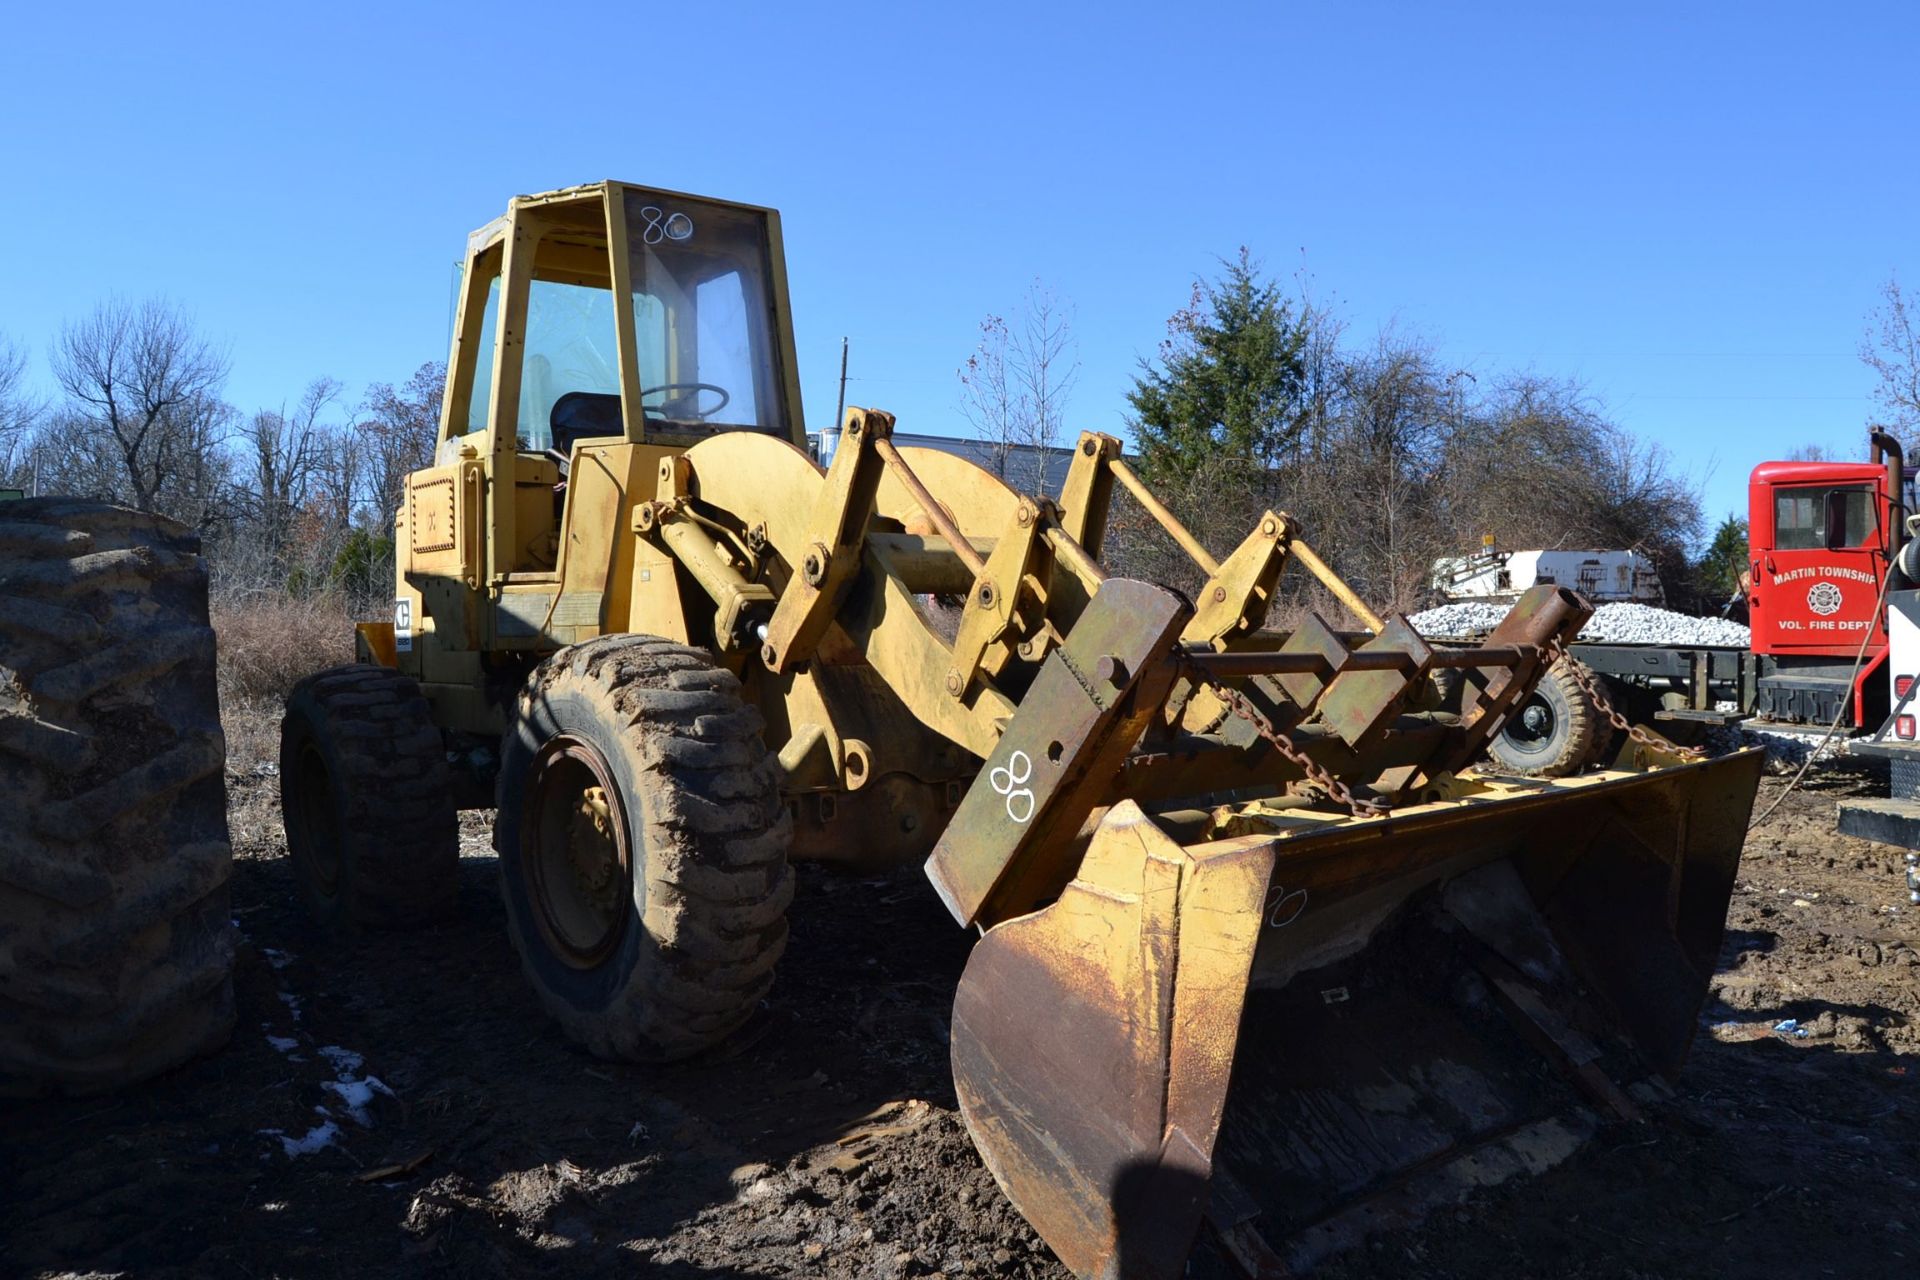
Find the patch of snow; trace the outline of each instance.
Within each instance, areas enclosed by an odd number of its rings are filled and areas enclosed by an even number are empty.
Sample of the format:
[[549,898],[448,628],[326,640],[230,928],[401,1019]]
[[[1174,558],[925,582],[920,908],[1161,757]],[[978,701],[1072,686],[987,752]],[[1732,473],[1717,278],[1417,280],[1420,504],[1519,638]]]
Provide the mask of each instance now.
[[371,1127],[372,1119],[368,1109],[377,1093],[394,1098],[394,1092],[375,1076],[368,1075],[360,1079],[343,1078],[337,1081],[323,1083],[322,1088],[335,1094],[340,1100],[353,1120],[362,1127]]
[[278,998],[286,1005],[293,1020],[297,1022],[301,1019],[302,1014],[300,997],[290,992],[283,991],[278,993]]
[[258,1131],[262,1136],[270,1136],[278,1138],[283,1147],[284,1154],[289,1158],[313,1154],[335,1144],[342,1134],[336,1122],[329,1120],[313,1128],[299,1138],[290,1138],[280,1129],[269,1129]]
[[283,969],[293,962],[294,957],[283,951],[271,948],[262,948],[261,953],[275,970]]

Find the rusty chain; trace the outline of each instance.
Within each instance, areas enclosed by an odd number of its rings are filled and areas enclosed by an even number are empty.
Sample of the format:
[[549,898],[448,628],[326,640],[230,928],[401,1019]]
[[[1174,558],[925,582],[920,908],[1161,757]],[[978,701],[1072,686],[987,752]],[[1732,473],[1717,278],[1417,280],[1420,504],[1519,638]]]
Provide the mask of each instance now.
[[[1612,705],[1590,670],[1577,660],[1569,657],[1567,674],[1586,696],[1591,704],[1614,729],[1625,733],[1629,739],[1645,747],[1689,759],[1705,759],[1706,753],[1696,748],[1682,746],[1659,734],[1631,722]],[[1548,670],[1563,657],[1567,657],[1565,643],[1555,636],[1542,647],[1543,671]]]
[[1283,757],[1301,769],[1306,778],[1324,790],[1336,802],[1346,806],[1354,817],[1380,816],[1390,812],[1390,806],[1378,798],[1356,796],[1343,782],[1316,762],[1285,735],[1277,730],[1259,708],[1238,691],[1215,682],[1197,679],[1195,684],[1208,689],[1236,715],[1245,721]]
[[[1351,789],[1280,732],[1252,701],[1239,691],[1192,674],[1195,684],[1212,692],[1231,713],[1248,723],[1277,753],[1300,769],[1305,777],[1357,817],[1379,816],[1390,812],[1391,806],[1379,798],[1356,796]],[[1688,759],[1703,759],[1706,754],[1697,748],[1685,747],[1631,722],[1615,708],[1591,672],[1576,660],[1569,660],[1567,673],[1609,725],[1640,745]],[[1567,655],[1565,643],[1555,636],[1541,647],[1543,672]]]

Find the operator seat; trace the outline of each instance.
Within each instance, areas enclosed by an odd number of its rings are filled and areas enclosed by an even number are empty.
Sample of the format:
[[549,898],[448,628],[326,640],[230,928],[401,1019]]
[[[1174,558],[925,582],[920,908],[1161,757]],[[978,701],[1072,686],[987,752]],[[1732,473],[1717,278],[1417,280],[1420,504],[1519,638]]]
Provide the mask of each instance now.
[[553,449],[570,458],[575,442],[583,438],[621,437],[624,431],[620,394],[582,391],[571,391],[556,399],[550,414],[550,427]]

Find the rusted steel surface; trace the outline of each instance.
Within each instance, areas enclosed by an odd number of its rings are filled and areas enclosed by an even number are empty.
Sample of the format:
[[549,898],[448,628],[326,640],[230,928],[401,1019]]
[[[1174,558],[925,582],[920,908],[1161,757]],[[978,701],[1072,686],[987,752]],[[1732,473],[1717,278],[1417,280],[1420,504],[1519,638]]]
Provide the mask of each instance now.
[[1048,657],[926,864],[926,872],[957,921],[988,924],[1030,910],[1058,892],[1073,874],[1075,836],[1096,805],[1112,800],[1112,782],[1148,721],[1163,704],[1176,673],[1173,642],[1190,611],[1174,592],[1132,580],[1114,579],[1103,585],[1062,647]]
[[1316,614],[1310,613],[1281,646],[1280,653],[1292,655],[1307,655],[1325,662],[1325,673],[1309,671],[1280,676],[1277,683],[1304,713],[1314,709],[1332,676],[1351,651],[1345,639]]
[[[1356,750],[1377,737],[1425,678],[1432,650],[1401,615],[1396,615],[1378,626],[1378,634],[1351,657],[1323,694],[1320,703],[1320,718]],[[1368,656],[1411,663],[1411,670],[1395,667],[1372,672],[1353,665]]]
[[[1622,1117],[1633,1081],[1676,1068],[1706,992],[1761,757],[1754,751],[1653,773],[1474,783],[1473,802],[1410,805],[1385,818],[1357,822],[1306,808],[1251,815],[1245,835],[1181,847],[1129,802],[1114,806],[1095,834],[1078,875],[1051,907],[992,928],[976,947],[955,1002],[953,1052],[956,1085],[969,1129],[998,1182],[1068,1266],[1081,1276],[1178,1276],[1204,1210],[1228,1253],[1281,1275],[1483,1185],[1535,1172],[1573,1152],[1595,1129],[1590,1106]],[[1216,1167],[1227,1174],[1222,1195],[1209,1196]]]
[[1181,849],[1128,801],[1108,813],[1073,883],[1044,911],[996,926],[976,945],[955,999],[952,1059],[957,1092],[968,1127],[998,1182],[1067,1266],[1080,1275],[1150,1278],[1180,1274],[1206,1202],[1207,1182],[1271,860],[1271,847],[1256,844],[1208,856]]

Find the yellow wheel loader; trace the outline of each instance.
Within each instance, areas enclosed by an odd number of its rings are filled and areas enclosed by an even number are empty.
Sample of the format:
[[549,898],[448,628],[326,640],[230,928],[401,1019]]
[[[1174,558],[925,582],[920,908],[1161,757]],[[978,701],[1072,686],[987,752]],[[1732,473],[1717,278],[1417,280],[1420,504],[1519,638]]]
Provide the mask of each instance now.
[[[456,806],[491,806],[512,939],[546,1008],[594,1054],[663,1061],[714,1046],[749,1019],[773,983],[795,860],[889,865],[918,859],[958,925],[981,932],[953,1003],[951,1063],[966,1124],[1000,1185],[1069,1268],[1084,1276],[1176,1276],[1199,1236],[1249,1274],[1280,1274],[1503,1176],[1546,1168],[1602,1125],[1632,1118],[1682,1062],[1712,970],[1761,756],[1698,759],[1638,734],[1613,768],[1555,780],[1480,773],[1485,746],[1591,612],[1570,590],[1536,588],[1478,648],[1440,651],[1348,590],[1285,512],[1268,512],[1223,560],[1198,543],[1128,466],[1114,437],[1083,434],[1059,495],[1021,494],[959,456],[895,445],[887,413],[851,409],[825,469],[805,449],[779,224],[775,211],[610,182],[520,198],[469,239],[435,465],[411,475],[398,522],[395,621],[360,629],[360,665],[314,677],[289,704],[283,762],[290,846],[315,909],[345,926],[401,923],[446,909]],[[1197,597],[1109,574],[1100,561],[1115,486],[1130,492],[1207,575]],[[1266,610],[1289,563],[1322,581],[1364,627],[1267,627]]]

